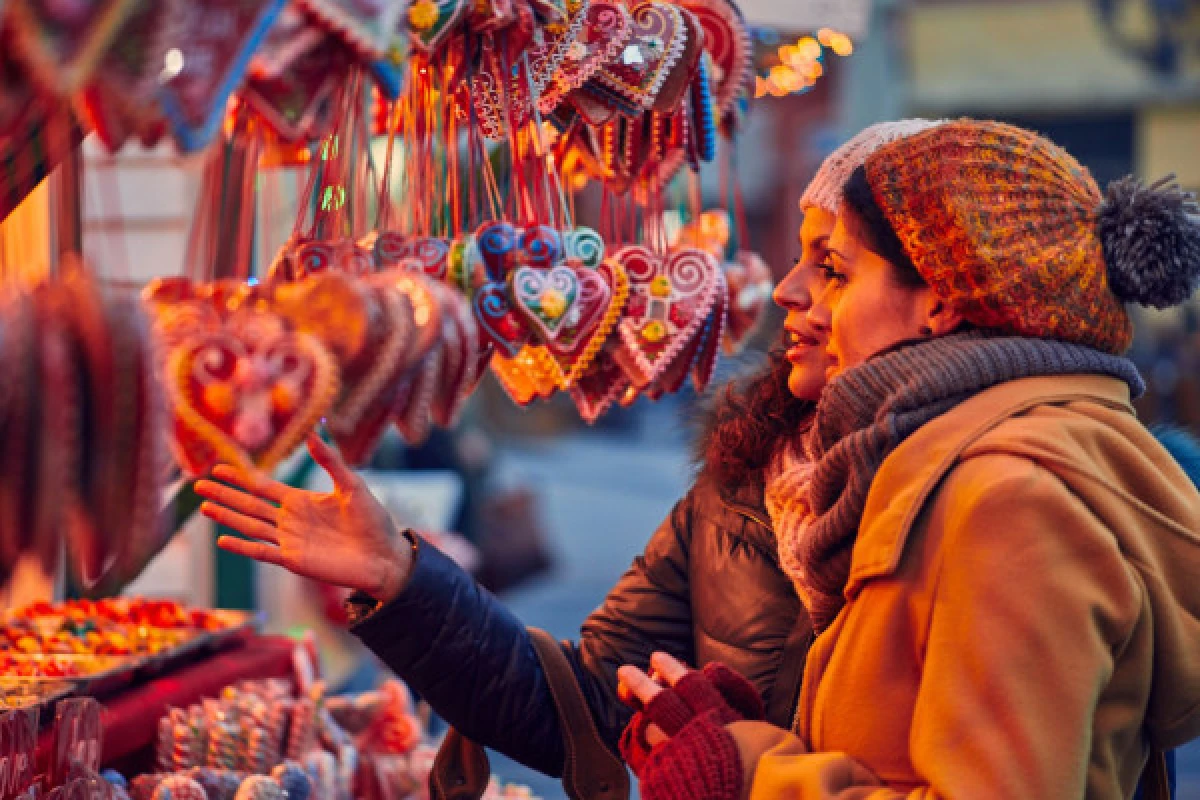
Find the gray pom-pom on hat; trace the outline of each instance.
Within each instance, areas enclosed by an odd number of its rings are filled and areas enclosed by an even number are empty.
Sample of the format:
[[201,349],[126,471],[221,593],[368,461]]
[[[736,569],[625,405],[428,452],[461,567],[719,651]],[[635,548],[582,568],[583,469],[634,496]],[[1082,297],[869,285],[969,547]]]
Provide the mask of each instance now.
[[1178,188],[1171,175],[1147,187],[1132,177],[1123,178],[1109,185],[1098,213],[1098,229],[1112,291],[1123,301],[1163,309],[1181,305],[1200,285],[1200,210],[1193,195]]

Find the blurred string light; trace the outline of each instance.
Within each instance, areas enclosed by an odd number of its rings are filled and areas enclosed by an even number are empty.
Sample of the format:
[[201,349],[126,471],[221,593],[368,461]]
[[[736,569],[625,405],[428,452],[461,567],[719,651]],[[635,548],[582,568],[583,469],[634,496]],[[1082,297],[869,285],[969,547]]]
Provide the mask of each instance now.
[[853,53],[854,45],[850,37],[843,33],[824,27],[814,36],[803,36],[793,43],[780,45],[775,52],[779,62],[770,67],[766,75],[755,75],[755,98],[761,98],[765,96],[781,97],[808,92],[825,73],[824,59],[827,50],[838,56],[845,57]]

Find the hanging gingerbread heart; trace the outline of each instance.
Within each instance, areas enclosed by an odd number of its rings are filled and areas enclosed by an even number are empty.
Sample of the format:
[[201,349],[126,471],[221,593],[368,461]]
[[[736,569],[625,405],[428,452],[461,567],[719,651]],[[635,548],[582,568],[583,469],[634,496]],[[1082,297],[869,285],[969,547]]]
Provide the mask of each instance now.
[[560,73],[575,46],[578,42],[586,20],[586,12],[587,0],[585,0],[584,9],[557,33],[551,33],[541,26],[535,29],[532,43],[526,55],[528,66],[528,76],[532,86],[532,96],[537,99],[539,109],[544,99],[546,90]]
[[652,0],[637,5],[631,10],[632,28],[630,40],[617,57],[598,71],[593,79],[597,84],[625,100],[633,107],[647,110],[657,105],[660,94],[688,49],[688,28],[683,13],[677,6]]
[[633,385],[639,388],[649,385],[666,369],[702,326],[721,286],[719,263],[710,254],[691,248],[675,250],[664,258],[641,246],[626,246],[612,256],[627,272],[630,282],[630,297],[624,317],[618,328],[620,343],[615,355]]
[[407,22],[414,47],[423,54],[430,55],[438,51],[459,26],[469,6],[468,0],[413,0],[407,11]]
[[473,104],[479,127],[486,138],[497,141],[511,138],[533,119],[535,97],[531,92],[532,83],[527,61],[523,58],[511,63],[503,61],[497,54],[490,50],[485,50],[485,57],[470,81],[470,99]]
[[725,263],[724,269],[728,290],[728,309],[723,348],[727,355],[735,355],[743,349],[746,343],[764,320],[773,288],[773,283],[770,270],[760,256],[748,251],[739,251],[734,262]]
[[425,442],[433,426],[432,406],[437,392],[442,370],[442,348],[440,343],[424,357],[415,368],[403,378],[397,391],[396,401],[393,410],[393,420],[396,428],[405,442],[412,446],[419,446]]
[[183,3],[179,22],[182,34],[176,45],[181,55],[178,71],[165,80],[160,90],[159,98],[178,145],[183,152],[193,152],[204,148],[217,133],[223,120],[229,97],[242,83],[250,58],[283,6],[284,0],[208,0],[202,3]]
[[579,412],[582,419],[591,425],[630,389],[629,379],[614,358],[614,350],[606,347],[588,370],[584,372],[570,388],[569,393]]
[[609,260],[602,263],[595,273],[610,288],[607,308],[590,332],[577,338],[577,345],[569,350],[558,352],[551,351],[564,372],[563,386],[570,389],[589,368],[613,334],[624,310],[628,298],[629,286],[627,277],[622,267],[614,261]]
[[520,316],[514,309],[510,300],[507,285],[499,282],[489,282],[473,295],[472,302],[473,310],[483,338],[499,350],[508,358],[514,357],[529,340],[530,332],[528,327]]
[[403,294],[391,287],[373,289],[373,298],[381,313],[381,335],[363,355],[370,359],[369,369],[352,384],[345,385],[343,396],[328,417],[328,428],[342,453],[351,464],[362,464],[369,458],[390,422],[401,378],[413,365],[410,347],[414,333],[412,310]]
[[298,54],[275,75],[251,75],[240,95],[250,108],[267,123],[283,142],[295,142],[310,138],[317,134],[319,112],[330,100],[339,84],[345,77],[349,64],[343,48],[333,39],[318,39],[309,49]]
[[501,220],[483,223],[474,233],[474,243],[489,280],[500,282],[506,280],[509,272],[516,262],[518,253],[522,246],[521,232],[509,222]]
[[102,0],[98,2],[54,2],[50,0],[9,0],[7,12],[10,24],[12,46],[28,65],[34,79],[52,96],[69,97],[79,91],[91,80],[93,73],[127,19],[134,11],[136,0]]
[[699,394],[707,390],[712,378],[724,338],[728,318],[727,313],[729,298],[723,275],[713,307],[703,333],[704,342],[697,356],[692,369],[693,386]]
[[295,330],[315,337],[329,349],[339,365],[342,383],[354,384],[370,367],[373,359],[372,346],[383,338],[381,313],[367,285],[342,272],[329,271],[296,282],[273,286],[270,301],[271,310]]
[[612,287],[597,270],[563,264],[547,269],[520,267],[512,275],[512,294],[516,309],[531,327],[537,339],[556,355],[567,355],[582,347],[607,313],[612,300]]
[[491,368],[503,389],[516,404],[523,407],[535,400],[549,398],[562,386],[563,376],[561,369],[545,347],[534,345],[526,345],[511,359],[498,354],[492,358]]
[[136,0],[133,10],[97,67],[90,83],[79,96],[95,131],[110,152],[116,152],[131,135],[157,122],[160,114],[156,100],[158,85],[169,44],[179,36],[176,24],[181,0]]
[[477,328],[470,308],[463,294],[442,285],[435,285],[434,290],[443,309],[443,358],[441,379],[434,397],[432,412],[434,422],[442,427],[451,427],[456,421],[478,378],[476,370],[480,348]]
[[722,117],[731,112],[751,80],[753,73],[753,46],[748,29],[737,7],[728,0],[681,0],[680,5],[695,16],[704,32],[704,48],[713,60],[712,77],[718,115]]
[[563,259],[563,239],[561,233],[554,227],[542,224],[528,225],[521,232],[517,257],[521,264],[539,268],[546,268],[557,264]]
[[375,262],[381,270],[387,270],[399,267],[404,261],[406,269],[415,269],[428,277],[441,281],[447,279],[448,261],[451,243],[445,238],[414,237],[396,232],[384,232],[379,234],[374,245]]
[[28,505],[36,489],[36,470],[31,466],[40,443],[37,411],[40,404],[41,373],[37,356],[38,326],[35,305],[29,295],[10,286],[5,294],[0,294],[0,308],[4,322],[2,342],[7,374],[11,382],[0,427],[3,434],[0,447],[0,471],[6,478],[0,482],[0,564],[13,565],[29,548],[32,530]]
[[599,268],[605,259],[605,244],[603,238],[594,229],[583,226],[579,226],[566,231],[562,234],[563,256],[566,260],[578,261],[583,266],[594,269]]
[[242,320],[240,324],[229,323],[220,333],[206,335],[184,343],[170,355],[166,388],[174,417],[173,449],[181,466],[192,476],[206,475],[216,463],[268,470],[292,453],[304,437],[330,409],[339,391],[336,361],[314,336],[282,330],[266,320]]
[[579,11],[580,26],[574,40],[570,42],[556,72],[542,90],[539,101],[539,110],[544,114],[549,114],[570,94],[584,85],[596,72],[616,58],[629,41],[633,27],[629,12],[623,4],[612,0],[592,0]]
[[295,0],[299,5],[341,42],[349,48],[360,61],[365,63],[380,59],[386,55],[394,32],[407,9],[407,3],[400,0]]

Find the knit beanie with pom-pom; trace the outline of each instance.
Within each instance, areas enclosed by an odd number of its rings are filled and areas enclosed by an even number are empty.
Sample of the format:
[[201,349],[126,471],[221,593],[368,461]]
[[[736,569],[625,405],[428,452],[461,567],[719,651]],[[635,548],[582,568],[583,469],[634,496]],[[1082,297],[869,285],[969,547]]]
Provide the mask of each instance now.
[[868,156],[884,145],[937,126],[941,122],[914,118],[877,123],[866,128],[840,146],[824,160],[800,199],[801,209],[819,208],[835,214],[839,212],[842,201],[843,187],[853,170],[862,165]]
[[874,200],[914,266],[936,294],[976,326],[1012,334],[1065,341],[1120,355],[1129,348],[1133,328],[1126,303],[1165,308],[1183,303],[1200,285],[1200,211],[1193,197],[1165,180],[1146,187],[1130,177],[1114,182],[1102,193],[1089,172],[1064,150],[1036,133],[1003,123],[965,119],[946,123],[885,145],[866,158],[863,169]]

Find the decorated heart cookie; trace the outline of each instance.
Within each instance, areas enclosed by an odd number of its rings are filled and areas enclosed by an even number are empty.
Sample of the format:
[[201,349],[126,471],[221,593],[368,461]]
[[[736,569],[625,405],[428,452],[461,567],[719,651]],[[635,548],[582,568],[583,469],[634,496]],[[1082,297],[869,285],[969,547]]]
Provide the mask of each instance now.
[[[615,60],[629,41],[632,31],[632,19],[624,5],[613,0],[591,0],[578,11],[579,26],[574,39],[567,43],[565,54],[551,78],[543,87],[539,100],[539,109],[544,114],[549,114],[570,94],[581,87],[606,64]],[[561,38],[566,43],[568,34],[564,33]]]
[[491,368],[504,390],[515,403],[524,407],[536,399],[546,399],[553,395],[562,385],[563,377],[561,369],[546,348],[527,344],[516,356],[509,358],[498,355],[492,358]]
[[632,9],[632,27],[629,41],[615,58],[596,73],[595,81],[634,107],[647,110],[655,106],[660,93],[687,50],[688,29],[683,14],[679,8],[667,3],[651,1],[640,3]]
[[723,116],[732,111],[739,97],[745,90],[753,74],[753,45],[746,25],[735,5],[727,0],[682,0],[680,5],[696,17],[704,33],[704,48],[711,57],[713,64],[712,76],[713,90],[719,115]]
[[307,49],[297,54],[281,69],[273,74],[252,75],[239,95],[249,107],[267,123],[283,142],[296,142],[316,134],[319,110],[329,101],[338,85],[344,78],[348,64],[342,47],[335,40],[324,38],[316,41]]
[[402,262],[407,262],[406,268],[416,267],[422,274],[439,281],[446,280],[451,243],[447,240],[440,238],[414,237],[396,232],[384,232],[379,234],[374,245],[375,260],[380,269],[386,270],[400,266]]
[[614,332],[628,300],[629,284],[623,268],[616,261],[608,260],[601,264],[595,273],[609,289],[608,307],[589,333],[578,337],[576,347],[564,352],[552,352],[564,373],[563,384],[565,389],[572,387],[590,367]]
[[773,286],[770,270],[759,255],[747,251],[740,251],[734,262],[726,263],[724,269],[728,291],[727,323],[723,345],[726,354],[734,355],[741,351],[747,340],[757,329],[765,317]]
[[629,379],[616,361],[614,355],[615,350],[606,347],[588,370],[586,370],[570,388],[570,395],[584,421],[591,424],[602,415],[630,389]]
[[229,463],[244,468],[269,469],[293,452],[313,426],[328,412],[338,393],[337,365],[333,357],[314,336],[281,330],[262,320],[243,320],[241,324],[228,323],[219,333],[204,335],[175,348],[168,361],[167,390],[174,418],[173,448],[182,467],[192,476],[206,475],[216,463]]
[[82,89],[91,79],[93,72],[113,42],[114,38],[134,9],[136,0],[102,0],[98,2],[50,2],[46,0],[9,0],[7,12],[12,26],[11,43],[29,66],[32,75],[47,92],[54,96],[70,96]]
[[241,84],[251,57],[282,7],[284,0],[207,0],[201,3],[189,2],[182,5],[179,23],[182,34],[177,44],[182,56],[182,68],[162,84],[159,97],[179,147],[184,152],[193,152],[204,148],[217,132],[224,118],[228,98]]
[[597,270],[568,265],[559,265],[547,270],[530,267],[519,267],[512,276],[512,294],[516,309],[533,329],[536,338],[556,355],[565,355],[577,351],[588,339],[608,311],[612,300],[612,287]]
[[368,62],[383,58],[387,53],[394,32],[407,9],[407,3],[396,0],[296,0],[299,5],[324,27],[354,52],[359,61]]
[[422,53],[429,55],[440,49],[462,20],[469,5],[468,0],[413,0],[407,10],[407,22],[414,47]]
[[563,245],[563,255],[566,260],[574,260],[586,267],[596,269],[603,263],[605,258],[605,244],[603,238],[593,229],[581,226],[567,231],[562,235]]
[[722,288],[719,264],[710,254],[691,248],[677,249],[664,258],[641,246],[628,246],[616,252],[613,257],[626,270],[630,283],[630,297],[618,331],[620,343],[614,354],[634,386],[640,388],[653,383],[702,327],[712,307],[718,290]]
[[507,357],[514,357],[529,340],[530,332],[522,318],[514,309],[510,301],[507,285],[499,282],[489,282],[474,294],[472,301],[473,310],[482,335],[487,342],[491,344]]

